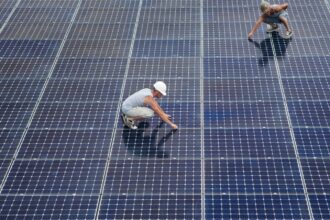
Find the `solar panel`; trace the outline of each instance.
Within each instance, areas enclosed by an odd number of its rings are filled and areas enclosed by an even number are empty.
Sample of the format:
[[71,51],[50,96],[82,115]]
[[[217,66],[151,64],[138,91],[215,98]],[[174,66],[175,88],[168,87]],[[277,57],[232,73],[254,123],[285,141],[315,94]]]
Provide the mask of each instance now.
[[[289,20],[294,32],[293,39],[284,39],[282,33],[266,34],[264,24],[249,42],[246,37],[259,15],[258,1],[224,0],[34,0],[18,1],[2,0],[0,6],[0,219],[7,219],[270,219],[329,219],[330,202],[330,120],[329,88],[330,80],[329,25],[330,1],[293,0],[289,2]],[[138,124],[137,131],[124,127],[120,119],[120,106],[126,97],[143,88],[150,88],[156,80],[166,81],[169,94],[158,101],[167,114],[171,115],[180,130],[174,131],[156,117]]]

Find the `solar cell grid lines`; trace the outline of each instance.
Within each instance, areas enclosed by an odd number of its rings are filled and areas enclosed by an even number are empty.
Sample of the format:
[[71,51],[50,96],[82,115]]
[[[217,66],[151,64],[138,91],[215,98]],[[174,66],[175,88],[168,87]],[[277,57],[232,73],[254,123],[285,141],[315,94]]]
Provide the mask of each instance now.
[[[259,0],[38,0],[0,0],[0,219],[330,219],[330,120],[330,85],[330,22],[326,19],[330,14],[330,0],[289,0],[289,22],[294,32],[292,40],[283,38],[283,26],[279,31],[267,34],[264,24],[248,42],[247,36],[259,15]],[[167,83],[167,95],[157,101],[179,127],[175,132],[156,117],[138,124],[137,131],[124,127],[120,119],[120,107],[126,97],[143,88],[150,88],[157,79]],[[274,4],[284,2],[272,0]]]

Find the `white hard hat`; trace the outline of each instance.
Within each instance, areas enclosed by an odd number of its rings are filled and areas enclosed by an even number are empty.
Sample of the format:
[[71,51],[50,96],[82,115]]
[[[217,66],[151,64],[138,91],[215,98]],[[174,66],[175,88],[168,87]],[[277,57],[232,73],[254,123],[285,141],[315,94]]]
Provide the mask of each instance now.
[[163,96],[166,96],[166,88],[167,88],[165,83],[162,81],[157,81],[153,86],[155,90],[159,91]]

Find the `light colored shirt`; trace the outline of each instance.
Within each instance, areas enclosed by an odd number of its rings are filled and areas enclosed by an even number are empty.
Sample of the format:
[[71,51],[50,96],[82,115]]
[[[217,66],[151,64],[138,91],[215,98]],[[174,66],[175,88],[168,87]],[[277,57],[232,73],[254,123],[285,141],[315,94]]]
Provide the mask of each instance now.
[[144,105],[144,101],[147,96],[152,96],[152,90],[148,88],[146,88],[136,92],[130,96],[123,102],[122,107],[122,112],[124,112],[124,113],[132,109],[132,108],[139,107],[143,107]]

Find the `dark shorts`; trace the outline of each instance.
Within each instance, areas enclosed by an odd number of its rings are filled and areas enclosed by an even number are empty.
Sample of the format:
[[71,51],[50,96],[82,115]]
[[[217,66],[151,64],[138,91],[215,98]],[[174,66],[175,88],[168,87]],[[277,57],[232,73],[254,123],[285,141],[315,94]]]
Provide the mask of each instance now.
[[276,14],[272,16],[269,16],[265,18],[264,23],[271,24],[277,23],[281,23],[280,19],[278,18],[283,17],[287,19],[288,19],[288,15],[287,11],[283,11],[281,12]]

